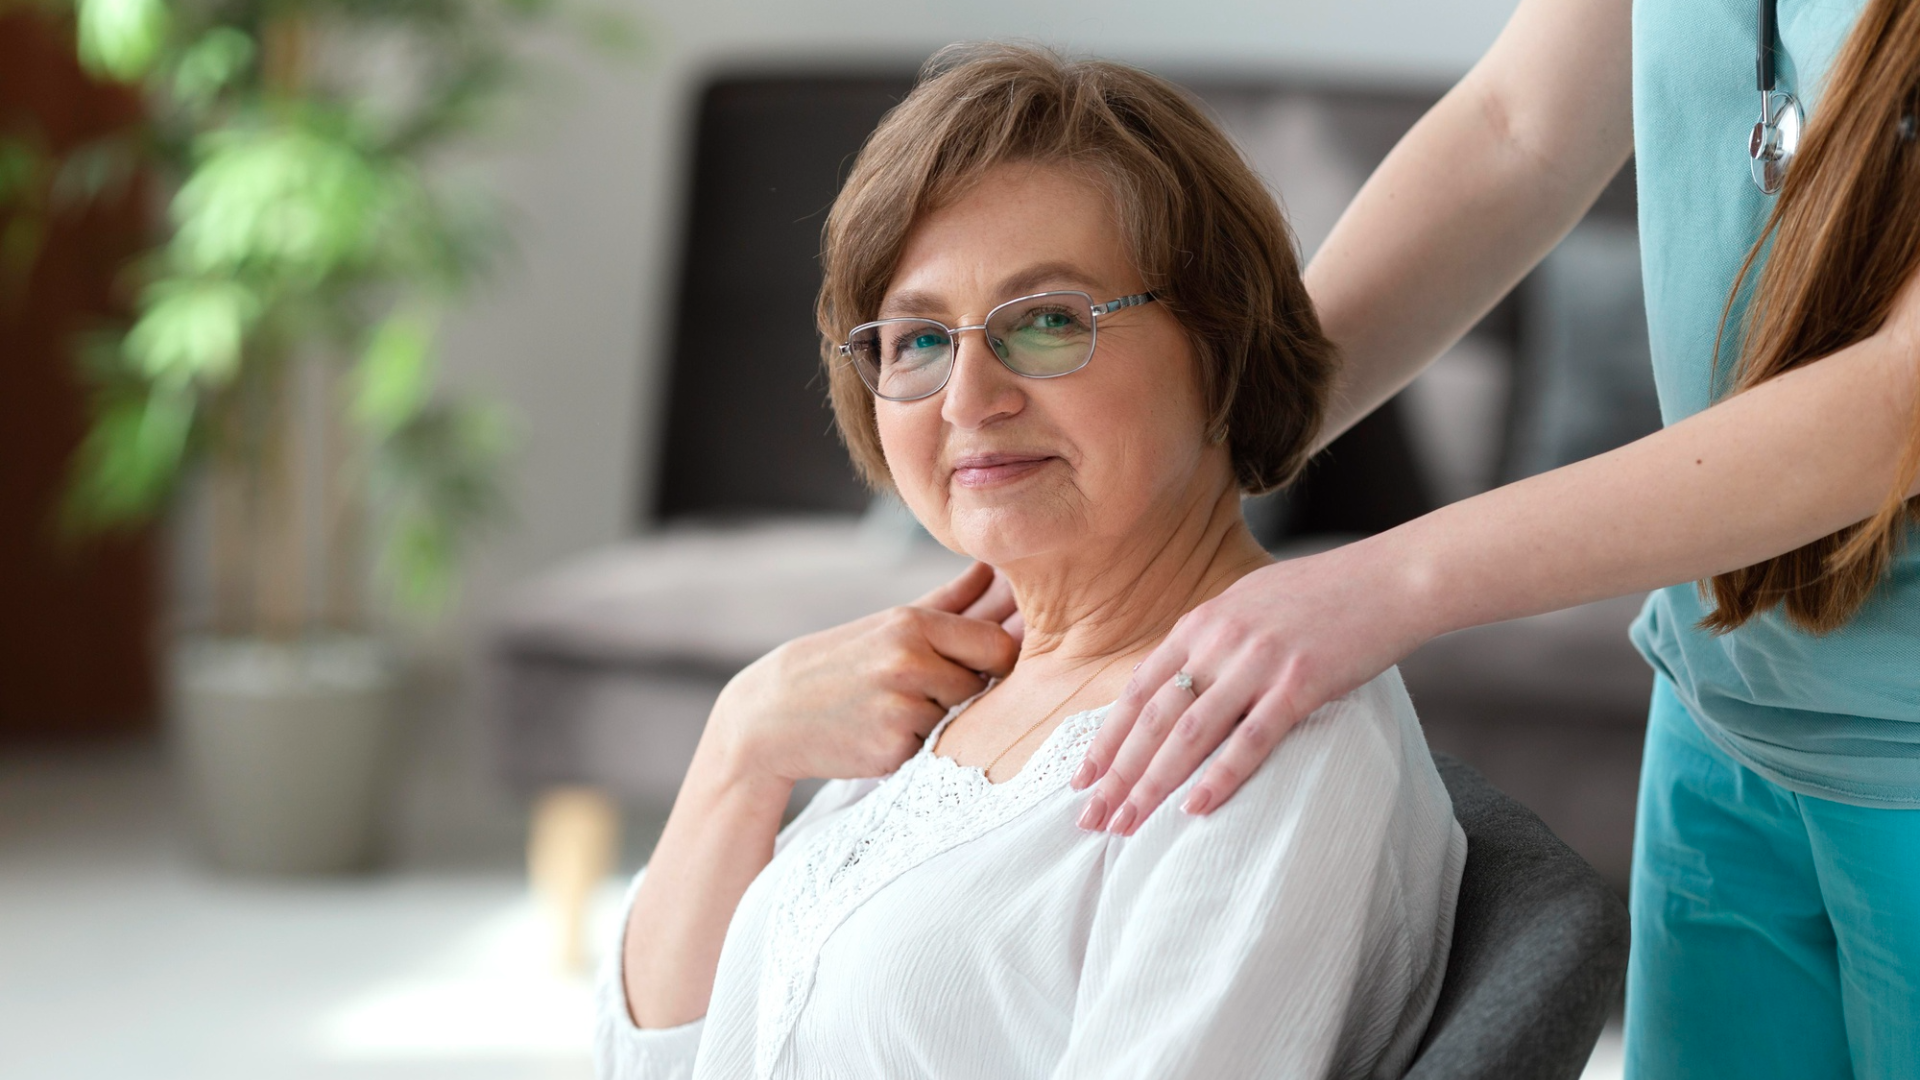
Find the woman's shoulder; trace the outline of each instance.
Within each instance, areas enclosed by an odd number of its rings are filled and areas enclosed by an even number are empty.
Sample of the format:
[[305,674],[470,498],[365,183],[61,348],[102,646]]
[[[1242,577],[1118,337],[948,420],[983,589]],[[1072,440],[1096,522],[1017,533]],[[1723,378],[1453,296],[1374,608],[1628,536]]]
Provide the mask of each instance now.
[[1177,810],[1197,778],[1205,776],[1212,757],[1123,843],[1112,865],[1123,897],[1126,881],[1161,874],[1215,873],[1228,866],[1233,887],[1275,897],[1292,896],[1287,905],[1307,903],[1300,895],[1368,895],[1385,910],[1424,913],[1413,920],[1430,922],[1450,907],[1466,844],[1397,670],[1391,670],[1316,710],[1287,734],[1229,799],[1202,817]]
[[1291,748],[1296,755],[1317,756],[1336,754],[1355,768],[1398,776],[1437,775],[1414,706],[1397,666],[1315,710],[1275,748],[1274,758],[1282,758]]
[[[1412,702],[1397,668],[1393,668],[1314,711],[1289,732],[1218,813],[1227,811],[1244,800],[1250,825],[1279,813],[1298,813],[1312,800],[1367,804],[1406,824],[1431,823],[1435,832],[1452,825],[1452,806],[1427,745]],[[1168,802],[1176,804],[1185,794],[1176,794]]]

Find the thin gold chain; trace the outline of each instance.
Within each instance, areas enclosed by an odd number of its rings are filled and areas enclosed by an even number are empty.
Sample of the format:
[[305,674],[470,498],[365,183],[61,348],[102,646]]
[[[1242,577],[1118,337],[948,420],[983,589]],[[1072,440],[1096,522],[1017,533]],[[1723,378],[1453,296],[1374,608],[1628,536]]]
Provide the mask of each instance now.
[[1111,658],[1061,700],[1038,720],[1024,731],[983,768],[983,774],[990,779],[993,768],[1010,752],[1089,685],[1096,678],[1107,670],[1126,653],[1121,653]]

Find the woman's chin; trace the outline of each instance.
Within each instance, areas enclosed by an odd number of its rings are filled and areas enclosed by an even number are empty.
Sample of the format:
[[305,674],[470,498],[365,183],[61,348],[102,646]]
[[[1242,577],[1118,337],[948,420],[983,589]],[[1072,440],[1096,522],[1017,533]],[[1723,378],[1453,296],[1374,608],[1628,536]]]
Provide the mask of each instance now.
[[958,510],[951,520],[949,546],[970,557],[1003,568],[1036,556],[1071,550],[1075,544],[1076,530],[1043,514],[1038,515],[1007,507]]

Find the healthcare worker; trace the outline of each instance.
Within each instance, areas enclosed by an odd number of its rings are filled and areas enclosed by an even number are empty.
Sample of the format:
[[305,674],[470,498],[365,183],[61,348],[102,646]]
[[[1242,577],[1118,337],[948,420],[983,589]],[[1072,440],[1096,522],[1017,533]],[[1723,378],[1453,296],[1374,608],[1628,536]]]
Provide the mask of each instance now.
[[1395,393],[1469,328],[1571,229],[1635,151],[1648,323],[1665,430],[1612,452],[1463,501],[1376,537],[1257,571],[1188,616],[1138,670],[1074,781],[1088,790],[1085,825],[1101,828],[1129,800],[1139,821],[1221,747],[1181,802],[1188,813],[1217,807],[1299,719],[1446,631],[1654,589],[1631,635],[1657,673],[1643,769],[1634,860],[1626,1035],[1629,1077],[1920,1078],[1920,555],[1910,500],[1920,489],[1920,151],[1920,0],[1706,0],[1523,0],[1487,56],[1399,143],[1358,195],[1307,271],[1325,326],[1347,360],[1327,440]]

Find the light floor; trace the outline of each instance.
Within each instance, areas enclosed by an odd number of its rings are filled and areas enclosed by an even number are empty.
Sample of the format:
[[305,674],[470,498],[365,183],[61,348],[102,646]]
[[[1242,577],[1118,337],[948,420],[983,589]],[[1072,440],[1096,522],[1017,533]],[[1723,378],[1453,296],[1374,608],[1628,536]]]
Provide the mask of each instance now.
[[[206,871],[196,857],[157,749],[136,746],[105,752],[0,757],[0,1077],[39,1080],[173,1080],[460,1077],[475,1080],[586,1080],[590,1075],[591,992],[587,978],[559,974],[551,963],[547,923],[519,877],[519,808],[510,800],[480,797],[444,777],[421,776],[406,838],[389,872],[356,880],[295,882],[237,879]],[[1588,1080],[1620,1076],[1619,1032],[1610,1027],[1586,1073]],[[621,885],[616,878],[602,890],[595,919],[603,937],[614,928]],[[637,863],[648,825],[641,821],[625,861]],[[417,807],[445,803],[438,816]]]

